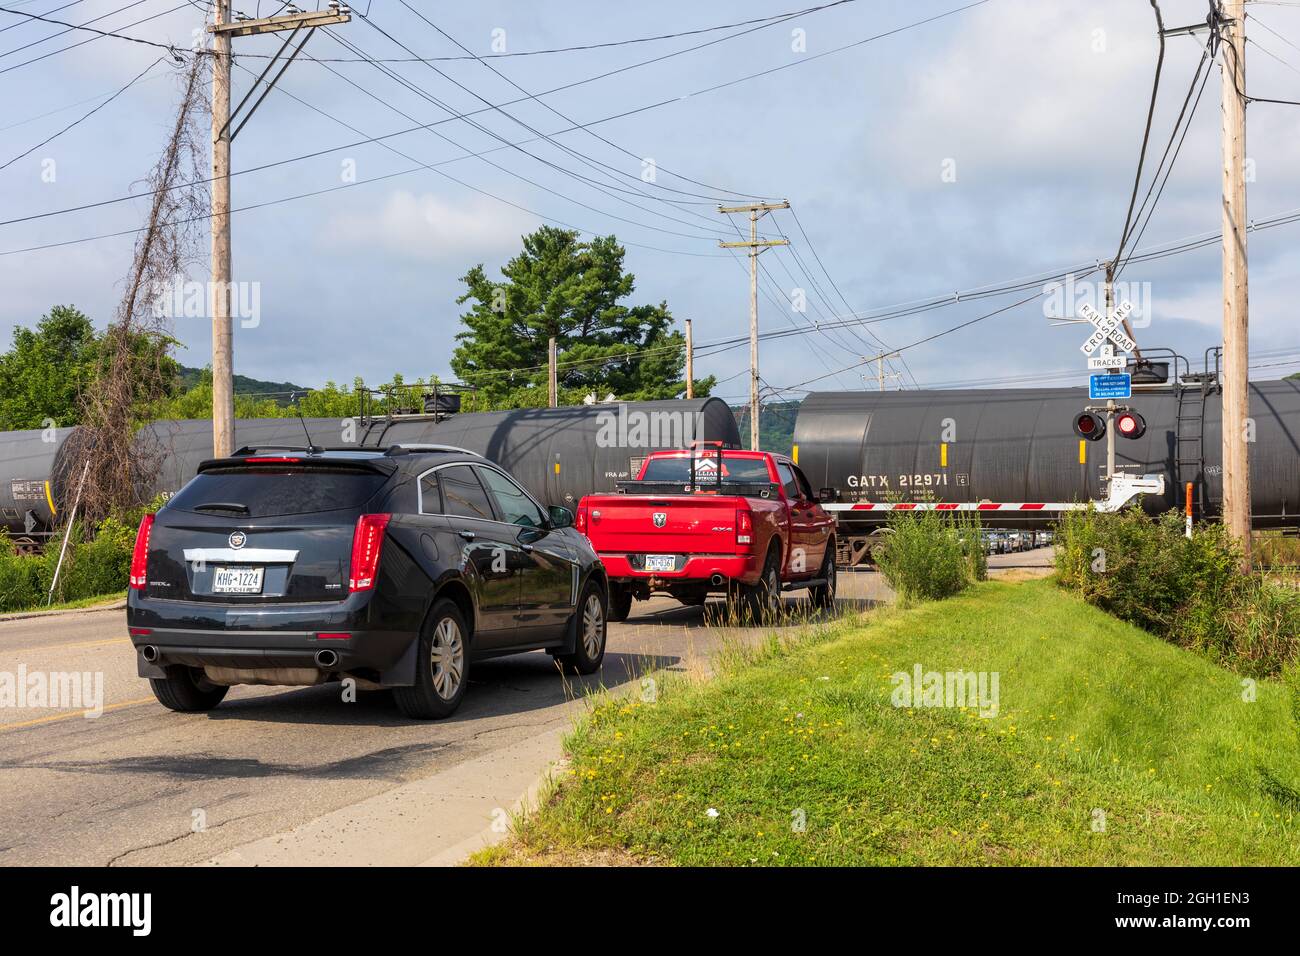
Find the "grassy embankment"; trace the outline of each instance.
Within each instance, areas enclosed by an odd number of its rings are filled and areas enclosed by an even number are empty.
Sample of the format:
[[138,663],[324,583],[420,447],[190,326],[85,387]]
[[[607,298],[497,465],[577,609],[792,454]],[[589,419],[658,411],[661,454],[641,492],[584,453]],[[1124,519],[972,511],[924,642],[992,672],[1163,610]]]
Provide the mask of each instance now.
[[[1259,681],[1253,700],[1241,677],[1110,616],[1043,580],[1017,584],[987,581],[948,601],[874,612],[836,627],[829,636],[766,651],[726,667],[712,681],[668,683],[655,704],[618,696],[599,701],[568,742],[572,762],[539,812],[519,821],[508,842],[478,855],[477,863],[854,864],[1295,864],[1300,861],[1300,745],[1292,695],[1281,682]],[[927,671],[981,671],[999,674],[999,714],[987,719],[970,709],[894,707],[891,675],[919,664]]]

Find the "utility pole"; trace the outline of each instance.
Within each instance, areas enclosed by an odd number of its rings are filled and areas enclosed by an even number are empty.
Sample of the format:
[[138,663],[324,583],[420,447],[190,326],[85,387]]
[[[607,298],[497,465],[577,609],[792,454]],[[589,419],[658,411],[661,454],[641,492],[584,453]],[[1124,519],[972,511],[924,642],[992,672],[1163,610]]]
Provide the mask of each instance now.
[[219,28],[230,22],[230,0],[214,0],[213,85],[211,115],[213,141],[212,152],[211,225],[211,264],[210,306],[212,315],[213,423],[214,458],[228,457],[234,449],[232,325],[230,303],[231,294],[230,169],[231,142],[230,129],[231,36]]
[[693,399],[693,350],[692,319],[685,319],[685,354],[686,399]]
[[1251,569],[1251,505],[1247,433],[1248,401],[1248,302],[1246,185],[1244,177],[1245,155],[1245,0],[1223,0],[1220,9],[1220,43],[1225,49],[1220,61],[1222,78],[1222,281],[1223,285],[1222,456],[1223,519],[1232,537],[1237,541],[1243,553],[1242,572]]
[[885,359],[898,356],[901,353],[895,352],[886,353],[884,352],[878,352],[874,360],[877,367],[877,380],[878,390],[882,392],[885,390],[885,384],[886,378],[897,378],[901,377],[899,373],[895,372],[886,373],[885,368]]
[[788,200],[780,203],[760,203],[718,208],[720,214],[750,213],[750,237],[748,242],[719,242],[721,248],[749,248],[750,274],[750,448],[756,450],[759,446],[759,382],[757,304],[757,259],[759,254],[767,248],[789,244],[788,240],[759,240],[757,234],[757,220],[770,211],[789,208]]
[[[351,21],[349,8],[333,1],[325,11],[297,12],[274,17],[232,21],[230,0],[214,0],[214,21],[207,28],[213,35],[213,86],[211,110],[212,140],[211,229],[211,275],[210,306],[212,315],[213,421],[214,457],[228,457],[234,449],[233,359],[231,303],[232,277],[230,210],[231,143],[239,132],[318,27]],[[284,31],[293,31],[232,114],[231,107],[231,73],[233,37]],[[232,131],[232,119],[237,117],[301,30],[307,33]]]
[[558,406],[557,346],[556,338],[552,336],[548,342],[548,406],[553,408]]

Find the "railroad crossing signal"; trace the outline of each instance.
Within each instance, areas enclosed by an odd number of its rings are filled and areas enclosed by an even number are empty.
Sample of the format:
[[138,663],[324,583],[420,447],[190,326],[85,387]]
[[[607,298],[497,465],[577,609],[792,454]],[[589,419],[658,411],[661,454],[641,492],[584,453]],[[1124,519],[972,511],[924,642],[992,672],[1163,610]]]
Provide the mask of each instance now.
[[1090,303],[1083,303],[1078,310],[1080,315],[1093,325],[1095,330],[1079,349],[1086,355],[1091,356],[1094,351],[1108,339],[1114,342],[1122,351],[1131,352],[1136,351],[1136,343],[1123,332],[1123,324],[1135,306],[1126,299],[1109,317],[1103,317]]
[[1089,441],[1098,441],[1106,434],[1106,423],[1103,417],[1092,412],[1082,412],[1074,419],[1074,431],[1080,437]]
[[1129,410],[1117,416],[1115,420],[1116,431],[1120,436],[1130,439],[1137,439],[1143,436],[1146,430],[1145,418],[1135,411]]

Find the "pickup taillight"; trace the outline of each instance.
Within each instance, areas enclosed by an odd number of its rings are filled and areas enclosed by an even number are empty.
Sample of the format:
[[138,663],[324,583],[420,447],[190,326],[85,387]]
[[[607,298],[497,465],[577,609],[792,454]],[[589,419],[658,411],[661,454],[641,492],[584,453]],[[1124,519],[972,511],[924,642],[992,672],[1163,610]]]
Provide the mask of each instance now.
[[575,526],[576,530],[585,535],[588,530],[588,508],[584,505],[580,505],[576,511],[575,520]]
[[735,529],[736,537],[736,543],[746,545],[752,544],[753,538],[753,532],[752,511],[745,509],[738,509],[736,513]]
[[152,527],[155,519],[154,514],[145,514],[142,519],[139,526],[131,560],[129,576],[129,585],[132,590],[145,590],[147,575],[147,559]]
[[349,588],[350,593],[372,589],[374,586],[387,526],[391,518],[390,513],[364,514],[358,520],[355,528],[351,554]]

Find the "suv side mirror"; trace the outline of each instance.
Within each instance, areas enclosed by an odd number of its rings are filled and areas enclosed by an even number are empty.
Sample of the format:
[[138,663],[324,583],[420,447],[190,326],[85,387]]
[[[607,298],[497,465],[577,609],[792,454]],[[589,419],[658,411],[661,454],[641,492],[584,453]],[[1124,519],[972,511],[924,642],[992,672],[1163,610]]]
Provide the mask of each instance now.
[[558,529],[570,527],[574,525],[574,516],[572,511],[562,506],[550,506],[548,509],[548,517],[551,527]]

